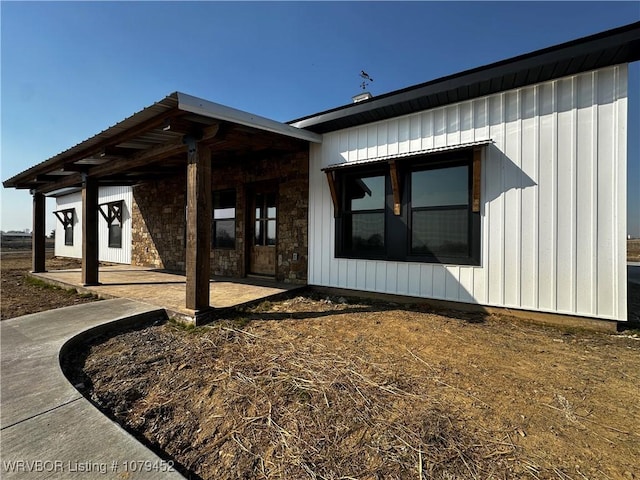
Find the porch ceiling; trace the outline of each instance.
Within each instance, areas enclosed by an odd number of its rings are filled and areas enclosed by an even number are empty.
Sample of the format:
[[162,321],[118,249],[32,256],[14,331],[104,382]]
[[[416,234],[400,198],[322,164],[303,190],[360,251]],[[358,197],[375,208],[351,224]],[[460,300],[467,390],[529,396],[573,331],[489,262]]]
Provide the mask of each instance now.
[[253,154],[302,151],[308,147],[308,142],[321,142],[321,135],[194,97],[176,92],[77,145],[3,182],[4,187],[28,189],[47,194],[54,194],[58,191],[81,186],[84,176],[97,178],[100,185],[131,185],[141,181],[170,176],[185,170],[187,158],[187,145],[183,142],[186,136],[194,137],[211,149],[213,162],[225,162],[234,161]]

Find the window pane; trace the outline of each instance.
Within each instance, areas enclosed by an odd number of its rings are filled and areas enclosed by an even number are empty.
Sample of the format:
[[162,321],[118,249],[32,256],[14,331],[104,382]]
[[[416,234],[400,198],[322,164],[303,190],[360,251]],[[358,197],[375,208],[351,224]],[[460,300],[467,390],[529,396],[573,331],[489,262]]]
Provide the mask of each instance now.
[[65,227],[65,245],[69,246],[73,245],[73,225],[70,224]]
[[214,209],[214,219],[228,219],[235,218],[235,208],[222,208],[218,209]]
[[353,211],[379,209],[384,209],[385,203],[385,176],[376,176],[370,177],[357,178],[351,177],[347,179],[345,192],[346,196],[346,205],[349,210]]
[[457,167],[444,168],[412,172],[411,177],[411,203],[413,208],[452,205],[467,205],[469,196],[468,189],[468,166],[459,166]]
[[214,222],[214,246],[217,248],[235,248],[235,220],[219,220]]
[[122,248],[122,229],[120,224],[115,220],[108,228],[108,246],[111,248]]
[[461,209],[418,211],[412,213],[412,253],[417,254],[450,257],[468,257],[469,253],[468,234],[468,209]]
[[384,213],[379,213],[357,213],[351,215],[351,249],[355,252],[362,250],[368,251],[375,250],[382,250],[384,247]]
[[267,224],[267,238],[266,245],[267,245],[271,246],[276,244],[276,221],[274,220],[270,220],[266,222]]

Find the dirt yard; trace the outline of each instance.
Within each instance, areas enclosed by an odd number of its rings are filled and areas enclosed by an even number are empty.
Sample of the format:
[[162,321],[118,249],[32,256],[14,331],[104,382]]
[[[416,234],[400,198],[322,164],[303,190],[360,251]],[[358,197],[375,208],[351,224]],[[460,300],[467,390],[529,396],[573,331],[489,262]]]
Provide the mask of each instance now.
[[[240,311],[210,327],[190,328],[162,321],[148,327],[97,340],[64,362],[74,384],[107,413],[156,450],[175,460],[189,477],[207,479],[261,478],[266,479],[499,479],[640,479],[640,331],[627,331],[614,335],[545,327],[510,318],[453,312],[435,312],[420,308],[309,295]],[[24,279],[30,256],[2,256],[2,319],[89,300],[62,290],[33,285]],[[47,268],[78,267],[77,261],[48,259]],[[631,289],[630,303],[640,304],[640,288]]]
[[345,299],[307,296],[260,306],[210,327],[188,328],[166,322],[97,341],[69,363],[76,366],[72,378],[88,396],[122,424],[177,461],[192,478],[215,479],[262,478],[266,479],[337,478],[378,479],[477,479],[502,478],[561,479],[638,479],[640,447],[640,337],[633,331],[615,335],[553,329],[512,319],[456,313],[445,314],[387,304],[345,303]]
[[[26,276],[31,266],[31,255],[30,251],[11,250],[3,248],[2,254],[0,258],[1,276],[1,294],[0,319],[3,320],[28,314],[98,300],[92,296],[79,294],[74,290],[66,290],[49,286]],[[50,269],[80,268],[80,261],[72,259],[53,258],[52,253],[48,253],[45,266]]]

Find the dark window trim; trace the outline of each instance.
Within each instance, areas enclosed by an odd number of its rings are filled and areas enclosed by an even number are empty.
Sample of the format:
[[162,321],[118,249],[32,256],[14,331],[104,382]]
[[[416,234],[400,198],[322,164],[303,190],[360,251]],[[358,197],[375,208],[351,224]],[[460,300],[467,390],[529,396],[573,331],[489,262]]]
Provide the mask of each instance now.
[[[108,248],[122,248],[123,213],[124,209],[124,200],[116,200],[118,201],[109,202],[99,205],[99,211],[107,223],[107,235],[108,237],[107,242]],[[113,223],[117,220],[119,223],[118,227],[120,231],[120,233],[116,242],[113,238],[113,232],[112,227],[117,226]],[[106,213],[103,208],[106,207]]]
[[[335,171],[335,179],[339,199],[340,211],[335,220],[335,257],[340,258],[459,265],[480,266],[481,245],[480,212],[473,212],[473,148],[409,158],[397,162],[398,173],[402,183],[401,208],[401,215],[394,214],[394,200],[391,184],[389,163],[380,163],[356,166]],[[440,168],[454,167],[461,165],[468,165],[468,202],[467,207],[469,222],[468,232],[469,240],[469,257],[459,257],[424,255],[411,253],[411,227],[412,215],[410,178],[412,172]],[[351,251],[345,248],[346,218],[345,213],[350,214],[347,210],[345,190],[346,180],[353,177],[375,176],[373,175],[385,175],[385,239],[384,250],[379,252],[363,252]]]
[[[64,238],[65,246],[73,246],[74,242],[74,234],[75,212],[75,208],[71,208],[69,209],[65,209],[58,211],[53,212],[63,226],[64,234],[65,232]],[[67,233],[69,228],[71,232],[70,239],[68,237]]]
[[[237,193],[235,189],[223,189],[213,191],[212,200],[213,203],[212,208],[212,229],[211,248],[217,250],[235,250],[237,246],[236,222],[237,216]],[[215,195],[233,194],[234,202],[234,216],[232,217],[215,219]],[[234,225],[233,234],[233,246],[221,246],[216,244],[216,234],[218,222],[228,222],[232,220]],[[226,209],[231,207],[222,207]]]

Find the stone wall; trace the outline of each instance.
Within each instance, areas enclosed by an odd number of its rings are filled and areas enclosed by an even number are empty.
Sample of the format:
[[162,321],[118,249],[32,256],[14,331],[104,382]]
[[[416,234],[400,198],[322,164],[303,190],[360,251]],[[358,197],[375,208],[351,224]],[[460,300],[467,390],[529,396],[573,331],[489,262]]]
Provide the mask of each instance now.
[[132,265],[159,268],[175,271],[185,271],[185,211],[186,175],[170,179],[150,182],[133,187],[132,224]]
[[[307,284],[307,271],[308,167],[308,151],[295,154],[247,157],[223,166],[212,164],[212,190],[236,189],[236,249],[211,249],[211,275],[243,277],[247,274],[247,242],[246,237],[248,208],[247,203],[248,195],[256,185],[271,182],[278,187],[278,207],[276,261],[276,280],[289,283]],[[132,229],[132,264],[178,271],[185,271],[185,209],[186,175],[166,180],[149,182],[133,188]]]

